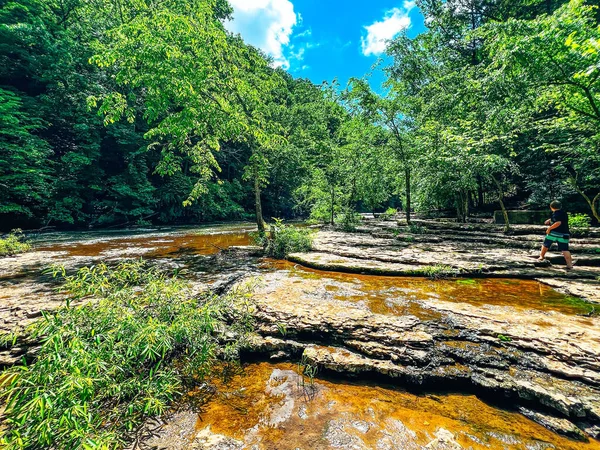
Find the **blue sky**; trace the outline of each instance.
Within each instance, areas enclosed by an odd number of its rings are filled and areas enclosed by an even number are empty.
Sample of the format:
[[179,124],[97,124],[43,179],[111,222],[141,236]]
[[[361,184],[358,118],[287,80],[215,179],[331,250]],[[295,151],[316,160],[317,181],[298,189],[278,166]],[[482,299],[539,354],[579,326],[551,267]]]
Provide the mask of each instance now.
[[[386,41],[404,30],[412,37],[425,30],[423,16],[412,0],[377,0],[367,1],[347,0],[229,0],[234,9],[233,20],[226,25],[230,31],[241,34],[245,41],[261,49],[274,58],[275,65],[282,66],[295,76],[308,78],[315,83],[330,82],[337,77],[343,88],[350,77],[361,77],[370,72],[372,67],[383,54]],[[378,90],[383,78],[381,71],[374,71],[372,79],[372,86]]]

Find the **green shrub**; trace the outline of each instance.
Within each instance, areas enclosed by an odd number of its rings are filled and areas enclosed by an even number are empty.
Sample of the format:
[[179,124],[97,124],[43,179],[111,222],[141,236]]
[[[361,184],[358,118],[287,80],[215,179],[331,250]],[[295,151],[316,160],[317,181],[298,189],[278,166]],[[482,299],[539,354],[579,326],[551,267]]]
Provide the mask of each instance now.
[[5,238],[0,238],[0,256],[8,256],[17,254],[25,252],[31,250],[31,245],[24,240],[24,236],[20,229],[15,229]]
[[572,229],[580,231],[588,231],[591,225],[591,217],[586,214],[570,214],[569,217],[569,225]]
[[381,216],[382,219],[385,220],[389,220],[395,217],[397,214],[398,213],[397,209],[393,208],[388,208]]
[[336,216],[335,221],[336,225],[343,231],[350,232],[355,231],[357,226],[360,222],[362,218],[360,214],[356,213],[353,209],[349,208],[345,208],[341,213]]
[[[220,298],[210,295],[194,297],[186,282],[176,276],[167,275],[141,261],[123,263],[112,269],[103,264],[79,270],[75,275],[65,276],[64,269],[54,271],[64,278],[63,291],[68,294],[69,301],[53,314],[46,314],[29,329],[29,337],[42,342],[34,364],[8,369],[3,375],[0,395],[6,408],[0,447],[10,449],[54,448],[59,449],[110,449],[123,447],[147,417],[163,414],[172,402],[205,377],[217,359],[236,359],[238,350],[250,326],[248,307],[239,293]],[[72,306],[72,299],[87,299],[83,305]],[[232,337],[225,346],[220,339],[225,334]],[[225,312],[235,326],[227,325]]]
[[422,226],[413,224],[410,224],[408,227],[410,233],[415,234],[426,234],[427,232],[426,228]]
[[256,244],[263,247],[267,256],[282,259],[286,258],[290,253],[310,251],[312,247],[313,231],[307,228],[302,228],[284,224],[282,219],[274,219],[275,223],[271,225],[268,233],[262,234],[257,233],[253,235],[253,239]]

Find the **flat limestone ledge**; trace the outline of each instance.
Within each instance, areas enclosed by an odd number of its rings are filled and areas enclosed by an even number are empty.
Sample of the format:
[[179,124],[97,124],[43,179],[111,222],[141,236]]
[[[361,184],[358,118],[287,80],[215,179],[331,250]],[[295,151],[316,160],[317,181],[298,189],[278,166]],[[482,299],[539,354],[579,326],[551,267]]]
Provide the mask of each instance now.
[[[400,384],[488,393],[498,399],[510,398],[518,405],[567,420],[592,436],[600,436],[600,323],[598,318],[564,314],[558,312],[489,304],[477,305],[432,297],[418,301],[420,309],[404,314],[377,314],[359,303],[355,304],[331,297],[320,278],[299,278],[280,272],[264,274],[254,294],[257,341],[251,345],[253,351],[279,358],[296,360],[303,353],[323,368],[352,376],[384,375]],[[343,290],[342,282],[336,281]]]
[[[555,432],[573,439],[586,442],[591,438],[600,439],[600,428],[597,424],[600,412],[597,393],[588,389],[585,393],[580,390],[569,393],[570,387],[566,383],[522,370],[513,370],[509,373],[493,368],[471,368],[460,363],[435,367],[421,373],[416,372],[413,368],[387,360],[372,358],[346,348],[313,344],[305,344],[288,339],[257,336],[253,341],[256,350],[264,353],[271,351],[273,359],[286,358],[302,349],[302,360],[317,367],[322,371],[333,372],[349,378],[370,378],[377,375],[389,382],[398,382],[403,385],[418,388],[447,390],[451,385],[470,385],[469,391],[490,396],[501,402],[510,398],[529,405],[536,403],[542,406],[542,411],[520,406],[519,411],[530,419]],[[583,410],[593,411],[594,418],[587,417]],[[545,407],[551,409],[551,413],[544,411]]]
[[[466,268],[479,266],[512,268],[517,267],[531,267],[538,256],[543,239],[543,235],[529,241],[523,241],[521,237],[501,240],[491,245],[486,237],[469,235],[457,237],[447,236],[435,237],[433,242],[425,235],[402,235],[397,238],[380,234],[346,233],[331,231],[320,231],[315,237],[312,247],[313,251],[335,254],[341,256],[385,262],[433,264],[451,261],[453,266]],[[600,240],[590,244],[573,239],[573,253],[580,266],[600,266]],[[547,256],[558,262],[561,256],[560,252],[551,251]],[[517,245],[523,243],[527,244],[524,249]]]
[[[555,266],[535,267],[533,262],[519,267],[511,267],[510,263],[494,265],[474,264],[464,264],[457,266],[453,260],[448,257],[434,261],[426,262],[409,259],[405,263],[399,262],[390,262],[350,257],[332,253],[315,251],[307,253],[293,253],[288,256],[288,260],[314,269],[347,273],[398,276],[429,276],[436,275],[474,278],[479,277],[491,278],[495,277],[525,279],[552,278],[559,278],[567,280],[594,280],[600,276],[600,267],[580,267],[575,270],[568,272],[561,266]],[[433,266],[441,267],[438,274],[430,271]],[[448,270],[442,270],[443,265]]]
[[[531,279],[547,284],[565,294],[575,296],[594,303],[600,303],[600,267],[592,267],[578,268],[569,272],[562,267],[557,265],[541,267],[534,267],[532,263],[526,267],[519,267],[509,268],[505,266],[461,268],[449,266],[439,272],[430,272],[432,264],[406,263],[407,264],[353,258],[322,252],[311,252],[309,253],[293,253],[288,256],[288,260],[313,269],[346,273],[387,276],[430,277],[436,276],[458,278],[498,278]],[[439,266],[444,266],[452,261],[439,262]]]

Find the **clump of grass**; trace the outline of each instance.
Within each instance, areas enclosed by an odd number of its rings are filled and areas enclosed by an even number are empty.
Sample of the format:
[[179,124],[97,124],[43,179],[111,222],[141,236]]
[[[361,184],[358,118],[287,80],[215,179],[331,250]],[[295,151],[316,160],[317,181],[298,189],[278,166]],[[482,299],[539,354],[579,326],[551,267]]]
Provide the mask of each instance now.
[[[187,282],[173,275],[168,275],[141,261],[123,263],[113,269],[103,264],[79,270],[75,275],[66,276],[64,269],[56,269],[55,274],[65,279],[62,289],[69,299],[89,299],[77,307],[68,302],[53,314],[46,314],[28,330],[30,337],[41,342],[35,363],[5,370],[0,391],[0,396],[5,405],[5,427],[1,435],[0,447],[7,449],[48,448],[79,449],[111,449],[123,447],[146,418],[163,414],[176,399],[191,386],[204,378],[219,359],[234,360],[250,326],[248,306],[240,293],[221,298],[208,294],[199,298],[193,297]],[[224,312],[233,317],[234,326],[229,325]],[[237,337],[223,341],[224,335]]]
[[25,241],[24,235],[20,229],[15,229],[8,235],[4,238],[0,238],[0,256],[11,256],[17,254],[26,252],[31,249],[31,245]]
[[433,279],[439,279],[451,277],[458,275],[458,270],[450,266],[438,264],[435,265],[427,266],[409,271],[407,275],[420,276],[424,276]]
[[266,255],[279,259],[285,259],[290,253],[310,251],[312,247],[313,235],[313,231],[306,228],[302,228],[284,224],[282,219],[274,219],[275,223],[271,225],[268,233],[260,234],[255,234],[253,237],[255,243],[262,246],[265,250]]
[[[303,390],[305,395],[310,399],[315,395],[316,391],[316,387],[314,381],[316,376],[318,372],[318,366],[310,362],[307,357],[303,354],[301,359],[297,366],[298,373],[299,377],[298,382],[298,387],[301,387]],[[306,382],[306,378],[308,378],[308,383]]]

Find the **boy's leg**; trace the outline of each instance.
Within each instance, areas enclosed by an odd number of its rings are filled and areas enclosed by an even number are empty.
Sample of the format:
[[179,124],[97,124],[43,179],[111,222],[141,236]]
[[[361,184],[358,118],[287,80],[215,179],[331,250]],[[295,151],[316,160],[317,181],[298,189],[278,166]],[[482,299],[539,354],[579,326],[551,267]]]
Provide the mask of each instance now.
[[569,247],[569,243],[567,239],[566,241],[558,242],[558,247],[559,251],[561,251],[565,259],[566,263],[567,269],[571,269],[573,267],[572,258]]
[[562,253],[566,261],[567,268],[571,268],[573,267],[572,258],[570,251],[566,250],[568,251],[563,251]]
[[545,258],[545,256],[549,248],[545,246],[545,243],[544,243],[541,248],[541,250],[540,255],[538,259],[541,261],[543,261]]
[[552,245],[552,241],[546,237],[541,248],[540,257],[539,255],[538,261],[542,262],[545,258],[545,256],[547,252]]

